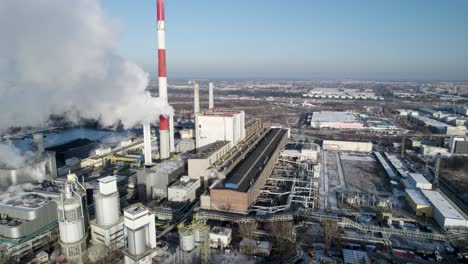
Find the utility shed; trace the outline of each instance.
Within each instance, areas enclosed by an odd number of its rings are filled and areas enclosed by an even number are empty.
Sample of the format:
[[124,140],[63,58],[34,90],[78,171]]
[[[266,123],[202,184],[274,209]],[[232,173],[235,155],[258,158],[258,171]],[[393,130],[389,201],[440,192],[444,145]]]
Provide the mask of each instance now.
[[427,199],[422,193],[420,190],[410,189],[406,189],[405,192],[405,196],[408,203],[417,216],[425,216],[432,217],[433,213],[432,212],[432,208],[431,204]]
[[418,173],[409,173],[409,181],[417,188],[421,189],[430,190],[432,189],[432,185],[422,174]]
[[468,221],[464,217],[442,194],[437,191],[427,190],[422,190],[422,192],[429,201],[433,206],[433,217],[436,221],[443,229],[448,230],[453,229],[468,228]]

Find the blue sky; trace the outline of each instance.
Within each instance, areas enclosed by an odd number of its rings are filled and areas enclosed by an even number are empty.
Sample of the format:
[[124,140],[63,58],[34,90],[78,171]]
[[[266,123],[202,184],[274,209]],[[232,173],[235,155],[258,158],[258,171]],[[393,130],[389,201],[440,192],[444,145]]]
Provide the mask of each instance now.
[[[349,79],[424,80],[468,80],[468,1],[463,0],[237,0],[166,0],[166,29],[168,78],[243,78],[318,79]],[[156,71],[156,41],[155,0],[101,0],[104,10],[108,16],[119,21],[121,26],[119,49],[123,56],[139,64],[152,73]]]

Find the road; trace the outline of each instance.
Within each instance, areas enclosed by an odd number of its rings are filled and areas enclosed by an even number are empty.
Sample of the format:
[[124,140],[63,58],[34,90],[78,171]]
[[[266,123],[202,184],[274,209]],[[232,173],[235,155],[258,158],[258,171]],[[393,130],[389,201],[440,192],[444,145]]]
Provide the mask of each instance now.
[[320,188],[320,207],[323,211],[324,210],[328,209],[328,196],[329,198],[328,191],[328,179],[327,160],[327,156],[325,151],[321,151],[321,161],[322,159],[321,168],[321,172],[320,179],[321,177]]

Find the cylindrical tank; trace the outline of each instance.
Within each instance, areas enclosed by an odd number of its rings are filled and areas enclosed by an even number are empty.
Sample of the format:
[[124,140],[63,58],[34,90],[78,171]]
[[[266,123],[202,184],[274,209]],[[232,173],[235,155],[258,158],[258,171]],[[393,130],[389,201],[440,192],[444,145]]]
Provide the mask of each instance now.
[[96,219],[96,223],[99,225],[111,225],[117,223],[119,220],[119,215],[120,210],[118,193],[113,193],[109,195],[105,195],[98,193],[94,194],[94,199]]
[[200,229],[199,228],[195,228],[197,229],[194,229],[194,239],[195,243],[200,243],[202,242],[200,233]]
[[141,228],[137,230],[133,230],[127,229],[128,248],[128,252],[132,255],[138,255],[144,253],[146,250],[146,230],[145,228]]
[[64,205],[60,204],[57,205],[57,209],[59,222],[60,240],[65,243],[74,243],[84,238],[85,237],[84,220],[80,204],[80,198],[76,198],[78,199],[66,200]]
[[195,247],[195,243],[194,236],[193,232],[189,232],[185,233],[185,231],[182,235],[182,233],[179,234],[180,238],[180,246],[183,251],[192,251]]

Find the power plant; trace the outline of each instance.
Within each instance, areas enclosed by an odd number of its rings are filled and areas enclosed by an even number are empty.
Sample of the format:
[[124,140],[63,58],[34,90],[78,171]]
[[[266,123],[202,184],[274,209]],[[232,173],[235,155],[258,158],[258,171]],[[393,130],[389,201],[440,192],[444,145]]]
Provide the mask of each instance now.
[[[462,106],[465,99],[460,95],[443,96],[437,91],[459,91],[466,87],[459,83],[380,82],[347,80],[343,81],[234,80],[196,79],[171,81],[171,106],[168,99],[165,9],[164,0],[156,0],[158,63],[158,79],[145,84],[146,102],[156,100],[154,93],[159,93],[161,112],[139,111],[146,117],[159,118],[142,124],[142,131],[118,122],[111,124],[83,116],[84,127],[71,127],[66,118],[53,115],[49,128],[12,128],[1,138],[0,159],[0,263],[112,263],[123,264],[296,263],[371,263],[375,258],[384,263],[462,262],[468,260],[468,210],[466,177],[468,108]],[[436,106],[418,107],[444,99],[446,103]],[[392,91],[397,86],[414,92]],[[424,102],[417,100],[420,93],[425,94]]]

